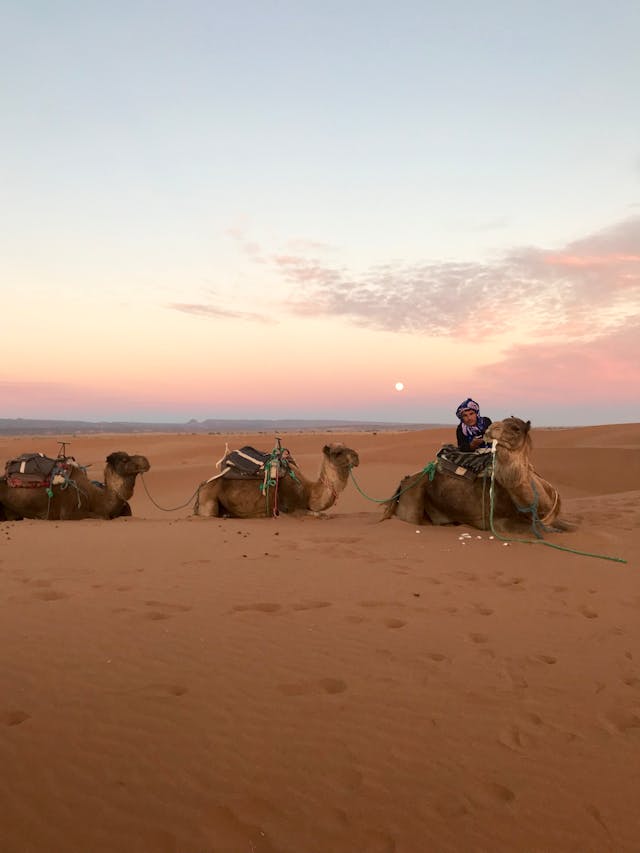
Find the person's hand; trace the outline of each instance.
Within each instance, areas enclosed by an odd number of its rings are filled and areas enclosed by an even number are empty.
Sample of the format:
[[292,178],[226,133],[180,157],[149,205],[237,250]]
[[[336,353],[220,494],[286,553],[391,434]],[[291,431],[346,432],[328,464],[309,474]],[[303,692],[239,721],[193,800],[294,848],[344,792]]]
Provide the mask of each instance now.
[[478,448],[481,444],[483,444],[484,439],[482,437],[478,436],[473,438],[470,444],[471,449],[474,450]]

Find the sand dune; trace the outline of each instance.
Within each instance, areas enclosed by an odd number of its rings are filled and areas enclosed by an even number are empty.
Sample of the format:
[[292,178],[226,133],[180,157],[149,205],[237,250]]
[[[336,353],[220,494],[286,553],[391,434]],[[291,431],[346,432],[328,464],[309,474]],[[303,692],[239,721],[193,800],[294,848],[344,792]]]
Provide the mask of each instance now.
[[[350,484],[327,519],[285,517],[248,521],[194,518],[188,502],[199,482],[214,473],[225,443],[271,449],[273,435],[131,435],[74,437],[68,449],[98,479],[108,452],[119,450],[147,455],[153,468],[140,483],[131,503],[135,517],[108,522],[0,522],[0,850],[4,853],[111,853],[422,853],[426,851],[638,851],[640,819],[637,805],[640,755],[640,425],[533,431],[535,469],[560,488],[566,511],[581,522],[576,532],[548,536],[546,540],[569,550],[499,540],[469,527],[415,528],[396,519],[380,523],[381,508]],[[283,439],[305,472],[315,477],[323,443],[340,440],[359,450],[357,484],[369,498],[389,498],[401,477],[428,463],[452,431],[438,429],[419,432],[286,434]],[[56,455],[55,440],[23,437],[0,439],[0,460],[34,449]],[[617,562],[572,551],[626,560]]]

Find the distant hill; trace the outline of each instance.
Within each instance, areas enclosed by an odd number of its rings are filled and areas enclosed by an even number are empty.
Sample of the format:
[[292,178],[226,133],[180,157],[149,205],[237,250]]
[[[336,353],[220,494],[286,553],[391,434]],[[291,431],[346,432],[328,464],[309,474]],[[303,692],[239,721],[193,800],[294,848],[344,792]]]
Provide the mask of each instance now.
[[17,419],[0,419],[0,435],[54,435],[76,433],[85,434],[108,433],[156,433],[160,432],[189,434],[196,433],[268,433],[311,431],[340,431],[403,430],[407,431],[448,426],[449,424],[403,423],[397,422],[336,420],[272,419],[207,419],[202,421],[192,420],[185,423],[153,423],[129,421],[115,421],[117,422],[15,418]]

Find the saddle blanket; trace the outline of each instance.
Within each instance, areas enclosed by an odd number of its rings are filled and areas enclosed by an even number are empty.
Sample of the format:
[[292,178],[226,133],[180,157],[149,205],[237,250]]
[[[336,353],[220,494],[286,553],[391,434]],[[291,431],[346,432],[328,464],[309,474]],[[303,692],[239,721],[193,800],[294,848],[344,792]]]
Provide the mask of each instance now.
[[472,452],[463,452],[453,445],[444,445],[436,454],[438,469],[473,481],[478,477],[485,477],[491,475],[492,455],[491,448],[482,448]]
[[8,485],[15,488],[30,488],[47,487],[64,483],[68,478],[68,472],[78,465],[73,457],[66,457],[50,458],[41,453],[26,453],[8,461],[5,466],[5,478]]
[[215,464],[220,473],[210,478],[207,482],[220,478],[233,479],[248,479],[263,480],[267,477],[272,479],[283,476],[289,469],[289,462],[293,461],[288,450],[282,448],[271,453],[260,451],[250,446],[244,446],[240,450],[226,451],[224,456]]
[[270,458],[271,454],[260,451],[250,446],[246,446],[238,450],[231,451],[225,455],[221,461],[220,466],[222,471],[228,469],[227,476],[241,478],[262,478],[264,475],[264,468],[266,463]]

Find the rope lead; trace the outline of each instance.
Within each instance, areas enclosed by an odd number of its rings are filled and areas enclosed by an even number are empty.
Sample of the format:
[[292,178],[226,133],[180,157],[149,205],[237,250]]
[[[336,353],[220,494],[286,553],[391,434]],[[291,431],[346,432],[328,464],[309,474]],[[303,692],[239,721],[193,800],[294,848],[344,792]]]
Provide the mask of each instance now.
[[353,474],[352,466],[349,466],[349,474],[358,492],[367,500],[378,503],[385,503],[392,500],[396,500],[407,491],[415,486],[424,476],[428,476],[430,481],[433,481],[437,468],[437,463],[432,461],[427,464],[421,471],[417,480],[405,488],[398,491],[390,497],[382,499],[378,499],[368,496],[359,486]]
[[[516,542],[526,544],[541,544],[562,551],[584,556],[612,561],[626,564],[627,560],[617,557],[586,552],[551,543],[541,538],[535,540],[516,538],[511,538],[503,536],[495,530],[494,523],[494,500],[495,462],[495,457],[497,442],[494,438],[492,442],[492,450],[493,460],[490,484],[490,506],[489,519],[491,532],[500,540],[504,542]],[[527,508],[519,511],[531,511],[532,508]],[[537,505],[537,495],[534,503]]]

